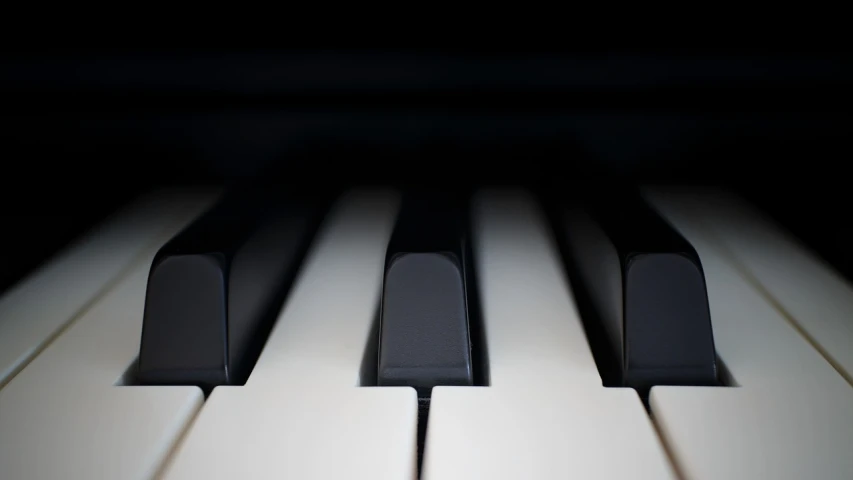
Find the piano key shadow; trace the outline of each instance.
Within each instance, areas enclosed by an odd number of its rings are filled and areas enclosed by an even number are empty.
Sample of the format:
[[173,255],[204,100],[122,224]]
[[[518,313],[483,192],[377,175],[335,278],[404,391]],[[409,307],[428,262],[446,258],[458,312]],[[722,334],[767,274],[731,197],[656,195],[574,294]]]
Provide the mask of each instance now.
[[[150,386],[140,381],[139,376],[138,357],[135,357],[133,360],[113,384],[113,386],[123,387],[144,386]],[[213,386],[198,385],[201,389],[204,396],[204,400],[206,401],[215,387]]]
[[138,357],[135,357],[133,360],[116,381],[113,386],[135,386],[139,385],[138,376]]
[[378,382],[377,376],[378,364],[379,330],[379,307],[377,304],[367,341],[363,353],[359,373],[359,386],[363,387],[372,386],[376,386]]

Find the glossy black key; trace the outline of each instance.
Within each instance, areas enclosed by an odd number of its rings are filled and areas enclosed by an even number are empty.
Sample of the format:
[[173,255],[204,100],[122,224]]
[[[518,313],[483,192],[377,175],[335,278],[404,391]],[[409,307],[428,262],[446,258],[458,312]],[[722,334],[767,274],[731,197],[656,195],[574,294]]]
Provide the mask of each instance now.
[[406,196],[387,253],[380,316],[380,331],[377,382],[380,386],[402,385],[416,387],[421,396],[428,395],[431,388],[437,385],[474,385],[474,376],[469,325],[469,296],[474,293],[467,291],[471,269],[466,237],[467,217],[467,204],[465,196],[417,194]]
[[221,385],[242,385],[254,365],[314,234],[325,204],[322,200],[286,198],[276,192],[258,190],[234,192],[160,248],[154,260],[149,274],[138,368],[138,384],[197,385],[205,389]]
[[605,384],[632,387],[644,392],[653,385],[718,385],[718,379],[712,327],[703,271],[699,258],[692,246],[648,206],[636,190],[627,189],[591,196],[579,202],[567,202],[556,215],[557,229],[580,308]]

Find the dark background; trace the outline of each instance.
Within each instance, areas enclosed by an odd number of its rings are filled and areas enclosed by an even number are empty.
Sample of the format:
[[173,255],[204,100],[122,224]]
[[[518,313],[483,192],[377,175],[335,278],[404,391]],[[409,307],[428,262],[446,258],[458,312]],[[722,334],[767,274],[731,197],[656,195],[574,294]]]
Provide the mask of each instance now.
[[101,50],[5,52],[0,63],[0,137],[2,152],[0,290],[12,283],[130,197],[158,185],[263,180],[296,189],[356,184],[445,185],[521,184],[536,188],[618,181],[727,185],[768,210],[845,274],[853,272],[849,246],[849,179],[852,62],[848,53],[823,50],[572,51],[310,50],[273,51],[233,50]]

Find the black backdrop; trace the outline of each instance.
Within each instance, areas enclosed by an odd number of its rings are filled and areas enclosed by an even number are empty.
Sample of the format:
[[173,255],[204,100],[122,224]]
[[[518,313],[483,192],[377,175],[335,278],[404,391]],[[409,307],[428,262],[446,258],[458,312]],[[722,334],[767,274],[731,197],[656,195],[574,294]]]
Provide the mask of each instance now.
[[851,158],[849,88],[853,74],[849,57],[841,51],[623,51],[601,52],[531,51],[311,51],[99,51],[9,52],[0,66],[0,133],[3,175],[0,212],[3,228],[0,288],[9,285],[50,253],[124,201],[142,191],[161,184],[228,183],[245,180],[273,181],[294,189],[363,183],[456,185],[525,184],[535,188],[614,180],[719,184],[731,186],[770,211],[842,271],[853,272],[849,248],[847,161]]

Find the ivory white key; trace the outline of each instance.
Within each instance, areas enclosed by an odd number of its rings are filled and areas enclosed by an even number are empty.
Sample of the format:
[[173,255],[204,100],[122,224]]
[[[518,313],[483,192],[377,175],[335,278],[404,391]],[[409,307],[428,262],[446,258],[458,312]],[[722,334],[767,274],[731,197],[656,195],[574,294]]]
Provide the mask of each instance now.
[[843,277],[815,255],[803,247],[786,232],[777,226],[765,215],[732,194],[719,190],[705,190],[697,192],[682,192],[678,197],[694,216],[700,217],[737,263],[748,271],[750,276],[777,302],[811,340],[842,373],[849,382],[853,384],[853,320],[853,288]]
[[413,479],[416,475],[417,398],[413,387],[359,387],[360,367],[377,310],[386,250],[400,200],[394,192],[356,191],[341,199],[322,228],[247,384],[215,388],[185,439],[174,453],[164,476],[167,480],[252,478],[257,479],[297,478],[302,480],[339,478],[380,480]]
[[[212,202],[214,195],[197,195],[166,200],[159,210],[164,215],[156,222],[161,232],[151,237],[130,269],[67,329],[0,391],[0,479],[145,479],[154,475],[177,439],[202,402],[202,392],[196,387],[146,387],[118,386],[138,352],[148,271],[157,249]],[[20,305],[21,316],[43,307]],[[73,289],[74,277],[60,276]],[[102,243],[100,247],[106,251],[112,250],[111,245]],[[44,297],[40,300],[49,304],[54,298]],[[125,246],[117,242],[116,248]]]
[[[690,479],[752,479],[853,478],[853,389],[832,366],[741,273],[736,263],[727,255],[724,240],[705,224],[705,219],[717,219],[716,214],[698,216],[687,197],[648,190],[647,196],[659,210],[692,244],[700,256],[705,273],[717,351],[739,388],[653,387],[650,399],[652,412],[683,473]],[[810,280],[807,272],[799,278],[796,268],[785,273],[806,282]],[[753,229],[747,225],[740,225],[746,235]]]
[[520,191],[481,193],[476,204],[474,251],[487,340],[491,376],[489,387],[435,387],[432,394],[422,475],[427,480],[550,478],[637,478],[659,479],[675,478],[675,473],[635,390],[603,387],[556,250],[544,220],[533,200]]
[[11,289],[0,300],[0,389],[31,360],[92,301],[97,298],[131,265],[154,239],[161,237],[175,213],[171,209],[181,201],[179,192],[162,192],[147,196],[116,215],[107,223],[76,242]]

